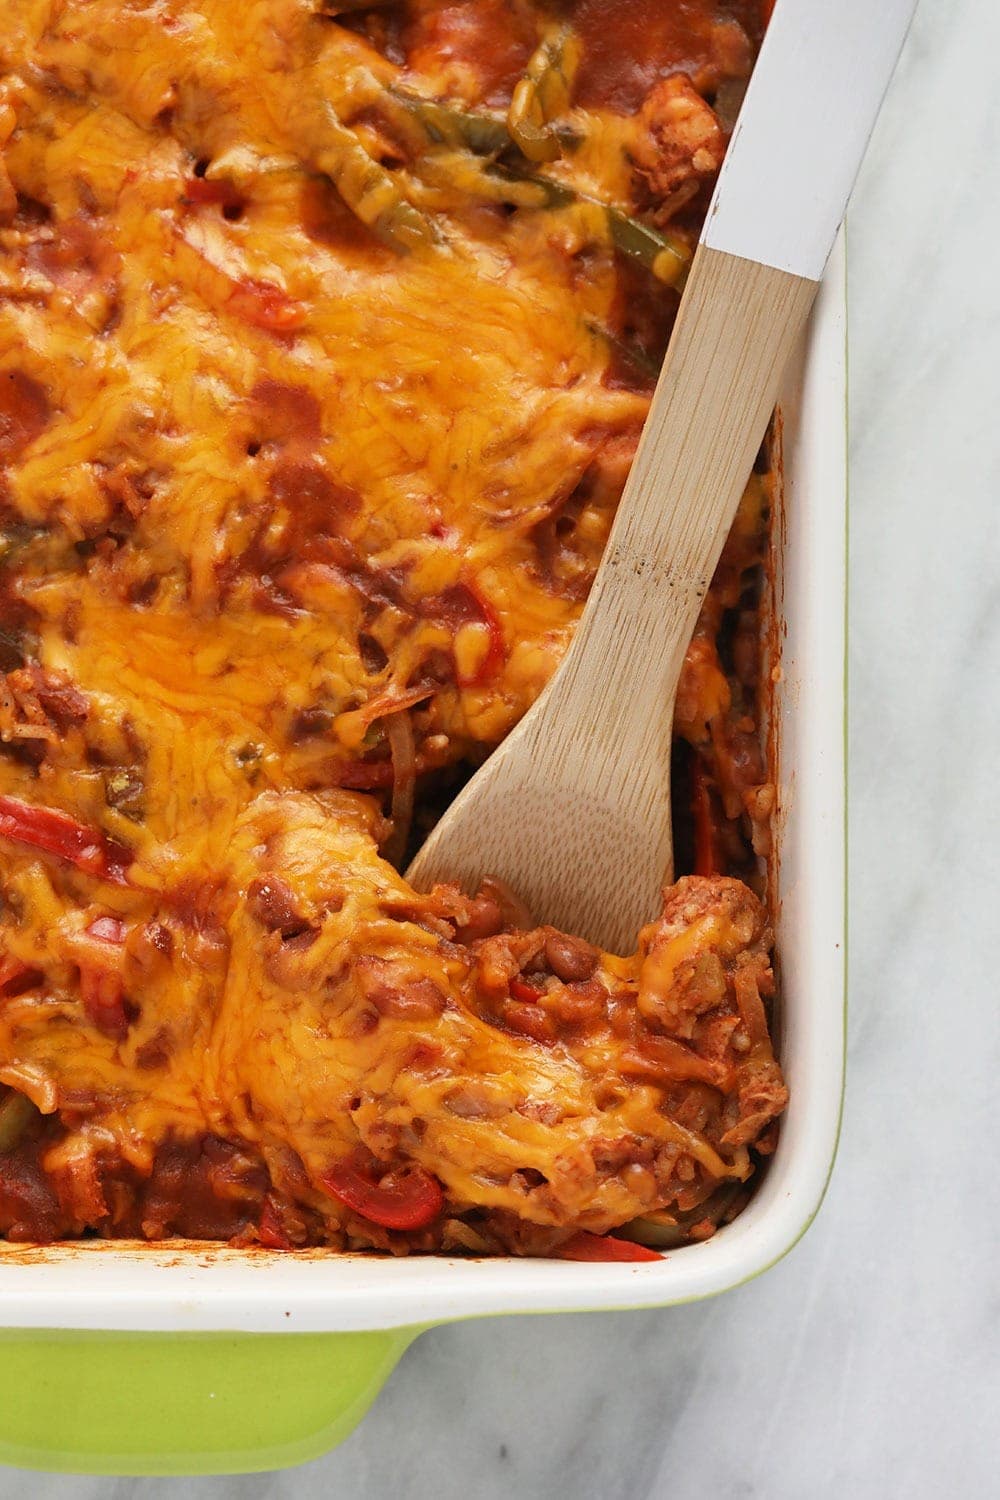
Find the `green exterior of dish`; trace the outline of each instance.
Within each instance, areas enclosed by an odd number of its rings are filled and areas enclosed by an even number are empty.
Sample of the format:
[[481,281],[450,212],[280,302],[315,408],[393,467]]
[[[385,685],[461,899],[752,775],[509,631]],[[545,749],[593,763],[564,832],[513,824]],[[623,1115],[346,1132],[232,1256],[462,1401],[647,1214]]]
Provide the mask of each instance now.
[[405,1350],[421,1331],[420,1327],[377,1332],[331,1334],[173,1334],[40,1331],[0,1332],[0,1464],[47,1471],[141,1476],[235,1474],[287,1467],[318,1457],[343,1440],[359,1423]]

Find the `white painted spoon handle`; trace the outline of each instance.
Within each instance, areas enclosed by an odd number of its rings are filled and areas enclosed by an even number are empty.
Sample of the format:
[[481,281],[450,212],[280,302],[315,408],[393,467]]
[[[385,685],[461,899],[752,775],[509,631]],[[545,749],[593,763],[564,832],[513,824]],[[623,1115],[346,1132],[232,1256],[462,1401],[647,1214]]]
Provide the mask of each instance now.
[[894,67],[916,6],[916,0],[778,0],[721,172],[702,238],[705,245],[816,281],[821,278]]

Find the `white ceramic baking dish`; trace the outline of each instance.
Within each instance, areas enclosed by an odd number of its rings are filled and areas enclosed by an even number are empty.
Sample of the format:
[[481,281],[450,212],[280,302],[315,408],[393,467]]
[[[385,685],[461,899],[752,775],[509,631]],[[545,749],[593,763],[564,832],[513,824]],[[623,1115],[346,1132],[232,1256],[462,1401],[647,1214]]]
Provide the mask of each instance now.
[[845,260],[842,240],[832,258],[807,338],[782,401],[784,497],[779,521],[776,596],[782,673],[777,696],[781,812],[777,832],[777,923],[782,989],[779,1052],[792,1095],[775,1157],[745,1213],[709,1241],[665,1254],[658,1263],[600,1265],[540,1260],[334,1257],[319,1252],[290,1255],[171,1245],[159,1249],[96,1243],[33,1250],[0,1245],[0,1319],[4,1392],[0,1407],[0,1462],[81,1471],[147,1473],[227,1472],[275,1467],[316,1455],[343,1437],[359,1420],[404,1348],[423,1328],[475,1315],[663,1306],[705,1297],[738,1285],[769,1267],[797,1242],[820,1205],[834,1156],[842,1095],[844,1032],[844,806],[846,470],[845,465]]

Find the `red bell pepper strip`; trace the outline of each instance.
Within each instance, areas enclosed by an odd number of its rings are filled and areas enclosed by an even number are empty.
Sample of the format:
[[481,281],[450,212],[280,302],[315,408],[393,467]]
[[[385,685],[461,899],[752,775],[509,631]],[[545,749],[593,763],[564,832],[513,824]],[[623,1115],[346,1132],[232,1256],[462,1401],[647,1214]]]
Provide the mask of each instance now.
[[29,846],[72,864],[86,873],[119,885],[127,885],[127,872],[134,859],[133,851],[100,831],[80,823],[64,812],[27,803],[12,797],[0,796],[0,837]]
[[509,991],[512,997],[516,1000],[527,1003],[537,1002],[540,997],[541,991],[519,976],[514,976],[509,982]]
[[13,998],[36,986],[44,978],[41,971],[23,963],[12,955],[6,953],[0,960],[0,998]]
[[391,761],[375,761],[351,760],[340,767],[335,774],[336,785],[344,789],[365,791],[390,787],[393,782],[393,769]]
[[231,182],[225,179],[209,179],[195,177],[185,180],[183,192],[184,197],[189,203],[211,205],[232,209],[241,208],[244,203],[244,198]]
[[463,687],[472,687],[479,686],[495,677],[504,664],[506,651],[502,627],[499,616],[487,599],[471,585],[466,585],[476,602],[483,622],[487,626],[489,637],[489,647],[480,666],[473,676],[466,680],[459,679],[459,685]]
[[662,1258],[658,1252],[640,1244],[608,1235],[601,1236],[582,1231],[560,1246],[556,1252],[559,1258],[578,1261],[601,1263],[654,1261]]
[[409,1231],[424,1228],[437,1218],[443,1208],[444,1198],[440,1185],[435,1178],[418,1166],[410,1166],[392,1170],[376,1180],[345,1161],[328,1170],[321,1179],[324,1188],[353,1212],[387,1229]]
[[263,330],[280,334],[292,332],[303,324],[306,316],[305,309],[275,283],[267,280],[247,277],[234,284],[234,289],[228,300],[229,309],[246,322]]
[[699,876],[712,876],[721,872],[716,840],[716,830],[712,815],[712,802],[706,772],[699,756],[692,761],[691,778],[691,805],[694,834],[694,873]]
[[[130,1022],[125,1000],[123,978],[109,952],[109,964],[80,962],[80,985],[81,999],[88,1018],[104,1034],[118,1041],[124,1040],[128,1032]],[[118,917],[104,916],[94,920],[86,930],[88,935],[109,948],[122,948],[125,935],[125,925]]]
[[284,1229],[274,1204],[269,1196],[264,1201],[258,1226],[258,1242],[265,1248],[281,1251],[293,1250],[294,1246]]
[[80,972],[80,991],[84,1009],[92,1024],[105,1035],[117,1041],[122,1041],[127,1036],[129,1028],[129,1018],[126,1010],[121,976],[113,971],[81,965]]
[[484,658],[474,673],[464,677],[456,672],[456,682],[460,687],[467,688],[479,686],[493,678],[503,665],[506,653],[504,637],[500,618],[491,604],[471,582],[459,582],[425,602],[424,610],[427,615],[439,621],[455,633],[465,624],[484,624],[488,632],[488,646]]

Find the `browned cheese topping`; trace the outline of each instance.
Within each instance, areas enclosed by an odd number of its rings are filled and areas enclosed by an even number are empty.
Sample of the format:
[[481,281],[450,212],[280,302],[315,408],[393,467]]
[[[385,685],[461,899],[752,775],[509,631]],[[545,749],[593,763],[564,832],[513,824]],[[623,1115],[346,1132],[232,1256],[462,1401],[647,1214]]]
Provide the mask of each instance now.
[[462,779],[521,718],[558,665],[589,589],[628,470],[703,216],[764,23],[756,0],[563,0],[372,0],[0,0],[0,1232],[20,1241],[78,1235],[198,1236],[265,1245],[545,1253],[642,1218],[664,1242],[703,1237],[739,1207],[786,1097],[767,1031],[771,937],[755,874],[773,800],[759,734],[760,581],[771,479],[753,478],[690,652],[677,710],[680,878],[627,959],[534,923],[506,890],[413,892],[396,869]]

